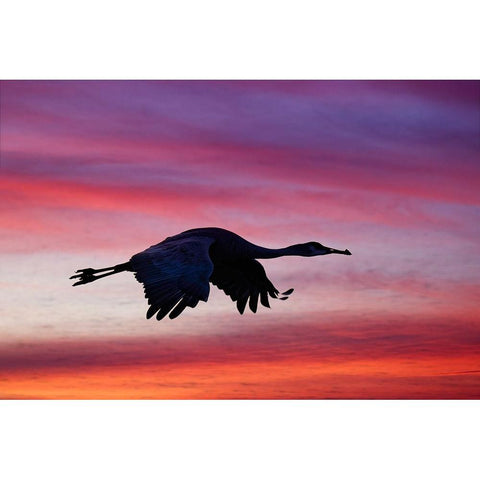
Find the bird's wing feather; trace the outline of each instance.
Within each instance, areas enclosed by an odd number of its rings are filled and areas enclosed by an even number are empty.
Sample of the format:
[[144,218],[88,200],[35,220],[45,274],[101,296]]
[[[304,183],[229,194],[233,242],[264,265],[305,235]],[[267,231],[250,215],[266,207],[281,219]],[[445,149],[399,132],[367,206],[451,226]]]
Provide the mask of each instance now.
[[170,312],[169,318],[175,318],[188,306],[193,308],[201,301],[207,301],[209,294],[209,279],[213,270],[213,264],[209,255],[209,247],[215,240],[211,238],[198,236],[172,241],[167,240],[151,247],[140,253],[133,256],[130,260],[137,280],[144,285],[145,296],[150,306],[147,312],[147,319],[156,314],[158,320],[162,319]]
[[268,299],[268,294],[273,298],[278,298],[279,291],[274,286],[267,277],[263,266],[257,261],[253,259],[249,259],[241,262],[225,264],[215,264],[213,272],[210,278],[210,282],[222,290],[235,302],[237,302],[237,309],[242,315],[248,302],[250,309],[255,313],[257,309],[258,301],[260,296],[260,302],[266,307],[270,307]]

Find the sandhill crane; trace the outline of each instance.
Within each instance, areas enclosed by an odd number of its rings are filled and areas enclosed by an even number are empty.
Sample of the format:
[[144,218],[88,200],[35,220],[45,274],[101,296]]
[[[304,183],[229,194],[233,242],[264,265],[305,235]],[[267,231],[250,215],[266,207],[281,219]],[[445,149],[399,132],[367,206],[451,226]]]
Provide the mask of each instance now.
[[238,235],[225,229],[210,227],[193,229],[168,238],[131,257],[128,262],[105,268],[97,269],[89,268],[77,270],[71,279],[79,279],[73,286],[89,283],[104,277],[124,271],[132,271],[139,282],[143,284],[146,297],[150,306],[146,314],[147,319],[156,314],[157,320],[162,320],[170,311],[169,318],[176,318],[187,306],[193,308],[201,301],[207,302],[210,289],[209,282],[225,292],[237,305],[238,310],[242,315],[248,301],[251,311],[256,313],[259,296],[262,306],[270,307],[268,297],[284,300],[293,292],[293,288],[280,294],[267,277],[264,268],[256,259],[267,259],[293,255],[309,257],[337,253],[351,256],[350,250],[338,250],[324,246],[317,242],[291,245],[285,248],[275,249],[261,247],[249,242]]

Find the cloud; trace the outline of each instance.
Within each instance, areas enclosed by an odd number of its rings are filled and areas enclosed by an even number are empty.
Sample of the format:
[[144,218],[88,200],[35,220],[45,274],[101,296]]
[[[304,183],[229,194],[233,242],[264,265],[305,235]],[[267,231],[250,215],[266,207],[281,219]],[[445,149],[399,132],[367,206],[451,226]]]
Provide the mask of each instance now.
[[114,338],[25,342],[1,347],[3,397],[13,398],[17,395],[25,395],[31,398],[354,398],[475,398],[480,394],[473,378],[477,378],[479,325],[459,320],[454,326],[449,320],[421,322],[392,317],[381,321],[354,321],[328,322],[294,319],[288,324],[262,325],[250,331],[206,336],[181,336],[165,338]]
[[[141,178],[147,183],[153,168],[175,168],[186,177],[213,177],[218,183],[236,175],[248,182],[260,178],[264,181],[385,193],[444,201],[478,204],[478,163],[476,159],[479,147],[478,84],[473,82],[268,82],[262,84],[243,82],[62,82],[5,82],[2,98],[2,155],[10,168],[23,165],[19,156],[38,156],[46,165],[52,157],[50,174],[65,173],[65,165],[71,162],[104,163],[106,171],[99,183],[109,177],[121,182],[142,175],[142,166],[149,168]],[[130,164],[130,171],[123,170],[123,178],[115,170],[122,163]],[[9,163],[7,155],[15,155]]]
[[34,342],[27,341],[2,346],[1,361],[4,371],[23,369],[61,369],[94,368],[110,366],[154,364],[171,365],[187,364],[198,365],[214,363],[275,362],[291,359],[297,361],[319,361],[325,363],[339,363],[351,360],[377,361],[393,357],[406,359],[429,358],[433,363],[438,359],[462,356],[478,356],[477,346],[480,339],[480,326],[477,322],[463,321],[460,317],[454,325],[447,319],[414,321],[387,316],[382,319],[378,315],[375,319],[328,322],[321,318],[306,319],[290,317],[288,322],[276,322],[272,320],[247,330],[231,331],[214,335],[180,335],[163,338],[159,333],[153,338],[91,338],[83,340],[69,339]]
[[[18,242],[9,242],[15,249],[23,244],[27,234],[41,235],[50,241],[51,248],[70,248],[82,239],[87,231],[91,232],[93,243],[86,239],[85,248],[94,247],[94,234],[99,239],[109,234],[111,245],[127,241],[126,224],[136,223],[138,235],[145,240],[175,233],[175,227],[181,230],[201,226],[221,226],[234,230],[252,240],[280,246],[284,244],[317,239],[322,235],[326,243],[328,238],[351,242],[376,244],[371,239],[395,236],[394,243],[405,243],[412,230],[454,234],[466,238],[475,238],[475,211],[450,211],[429,201],[401,195],[348,189],[330,189],[316,190],[306,183],[289,186],[285,183],[271,181],[262,186],[250,183],[245,173],[212,184],[199,177],[191,177],[188,183],[170,174],[159,174],[155,183],[148,181],[128,181],[128,169],[123,172],[125,176],[118,182],[103,180],[100,168],[98,181],[84,181],[70,177],[62,178],[50,174],[4,173],[0,182],[3,192],[2,229],[20,237]],[[434,249],[441,249],[449,240],[445,238],[435,244]],[[70,240],[75,231],[75,241]]]

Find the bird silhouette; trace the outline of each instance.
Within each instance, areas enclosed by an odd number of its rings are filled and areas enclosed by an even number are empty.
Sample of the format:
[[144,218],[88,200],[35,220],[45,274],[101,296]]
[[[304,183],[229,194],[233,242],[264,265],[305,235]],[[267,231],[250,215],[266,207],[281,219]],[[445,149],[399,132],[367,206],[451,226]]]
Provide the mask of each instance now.
[[351,256],[350,250],[339,250],[324,246],[317,242],[291,245],[285,248],[273,249],[258,246],[227,230],[213,227],[189,230],[171,237],[132,256],[128,262],[105,268],[98,269],[88,268],[77,270],[76,274],[69,278],[78,280],[73,286],[86,284],[107,276],[126,271],[132,271],[139,282],[143,284],[146,297],[150,306],[146,314],[147,319],[155,316],[159,321],[168,314],[171,319],[178,317],[186,307],[194,308],[199,301],[208,301],[211,282],[226,293],[237,305],[238,310],[242,315],[248,303],[253,313],[257,311],[258,299],[266,307],[270,308],[269,298],[284,300],[293,292],[292,288],[280,294],[268,278],[263,267],[256,259],[268,259],[291,255],[308,257],[337,253]]

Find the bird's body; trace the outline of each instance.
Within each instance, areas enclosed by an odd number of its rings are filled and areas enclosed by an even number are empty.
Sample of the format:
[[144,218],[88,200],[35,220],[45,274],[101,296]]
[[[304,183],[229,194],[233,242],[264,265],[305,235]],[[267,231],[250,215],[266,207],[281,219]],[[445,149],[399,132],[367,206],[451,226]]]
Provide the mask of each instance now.
[[[348,250],[341,251],[324,246],[316,242],[294,245],[279,249],[271,249],[258,246],[227,230],[213,227],[189,230],[168,238],[133,256],[128,262],[111,267],[96,270],[91,268],[78,270],[79,274],[69,277],[79,279],[73,286],[89,283],[103,277],[124,271],[133,271],[137,280],[144,285],[145,295],[150,306],[147,312],[147,319],[155,315],[158,320],[164,318],[168,313],[170,318],[176,318],[187,306],[193,308],[201,301],[208,301],[210,282],[226,293],[235,302],[240,313],[244,312],[247,302],[252,312],[256,312],[259,298],[263,306],[270,307],[268,297],[286,299],[293,291],[292,288],[279,296],[279,292],[268,279],[262,265],[255,259],[264,259],[290,255],[313,256],[334,253],[352,255]],[[94,275],[102,272],[108,272],[101,275]]]

